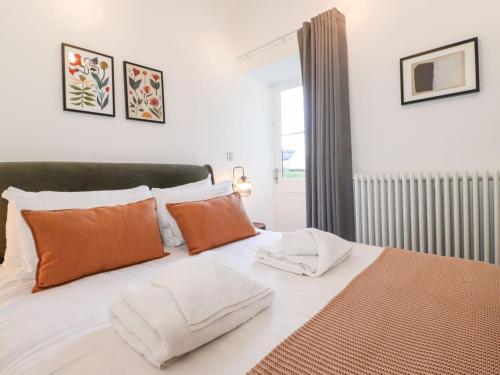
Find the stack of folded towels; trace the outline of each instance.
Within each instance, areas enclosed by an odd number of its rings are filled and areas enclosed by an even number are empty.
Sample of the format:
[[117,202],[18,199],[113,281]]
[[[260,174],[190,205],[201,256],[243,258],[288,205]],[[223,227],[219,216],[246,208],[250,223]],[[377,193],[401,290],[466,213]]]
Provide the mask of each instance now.
[[219,261],[208,257],[198,257],[179,261],[169,266],[152,278],[149,285],[141,289],[126,288],[121,294],[122,299],[110,306],[110,315],[112,326],[125,341],[155,366],[160,368],[168,365],[171,360],[200,346],[233,329],[252,318],[271,304],[274,298],[274,292],[262,284],[251,279]]
[[315,277],[319,277],[331,268],[345,260],[351,255],[353,246],[351,242],[345,240],[333,234],[312,228],[308,228],[293,232],[287,232],[283,233],[281,240],[268,247],[261,247],[256,253],[256,261],[277,268],[293,273]]

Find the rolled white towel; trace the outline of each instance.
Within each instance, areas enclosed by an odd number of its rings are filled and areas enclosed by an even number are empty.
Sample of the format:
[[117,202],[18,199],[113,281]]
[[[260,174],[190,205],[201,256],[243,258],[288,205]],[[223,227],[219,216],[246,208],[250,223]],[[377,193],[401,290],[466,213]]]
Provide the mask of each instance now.
[[122,291],[122,299],[110,306],[110,317],[113,328],[130,346],[140,353],[156,367],[165,367],[176,357],[186,353],[206,343],[246,322],[271,304],[274,298],[274,292],[270,289],[218,261],[207,258],[191,258],[173,264],[154,277],[150,285],[141,289],[126,289]]
[[296,233],[308,234],[313,238],[317,251],[317,255],[290,255],[290,252],[306,249],[305,245],[309,245],[305,238],[297,236],[298,240],[306,242],[300,245],[291,245],[295,236],[288,235],[289,246],[293,247],[292,251],[286,250],[282,241],[275,245],[270,247],[262,247],[257,250],[255,257],[256,261],[285,271],[312,277],[319,277],[331,268],[345,260],[351,255],[353,246],[351,242],[345,240],[333,234],[312,228],[308,228]]

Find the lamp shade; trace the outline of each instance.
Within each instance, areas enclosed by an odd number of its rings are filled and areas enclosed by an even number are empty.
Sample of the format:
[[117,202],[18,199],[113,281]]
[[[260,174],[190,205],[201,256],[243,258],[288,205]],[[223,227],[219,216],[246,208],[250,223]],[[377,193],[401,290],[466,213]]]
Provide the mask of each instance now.
[[239,192],[242,197],[247,197],[251,195],[252,187],[250,180],[246,177],[242,175],[237,181],[234,187],[235,191]]

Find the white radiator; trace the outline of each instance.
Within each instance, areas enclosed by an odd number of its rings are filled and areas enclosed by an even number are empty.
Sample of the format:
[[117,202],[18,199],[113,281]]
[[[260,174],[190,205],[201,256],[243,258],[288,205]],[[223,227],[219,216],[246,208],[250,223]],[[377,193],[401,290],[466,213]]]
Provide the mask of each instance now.
[[498,171],[473,172],[456,173],[372,174],[367,175],[359,174],[354,176],[355,217],[356,221],[356,242],[382,246],[396,247],[421,252],[482,261],[500,265],[500,176]]

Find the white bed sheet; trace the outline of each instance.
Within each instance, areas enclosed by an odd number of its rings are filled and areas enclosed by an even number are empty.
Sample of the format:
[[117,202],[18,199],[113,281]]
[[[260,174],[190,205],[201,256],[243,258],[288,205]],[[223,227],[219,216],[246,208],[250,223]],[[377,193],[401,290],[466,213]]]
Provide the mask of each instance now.
[[310,278],[289,273],[254,262],[254,255],[258,246],[270,244],[280,238],[280,233],[265,231],[260,235],[221,247],[215,250],[229,265],[275,289],[276,298],[272,306],[244,325],[200,348],[180,358],[164,370],[155,369],[140,355],[131,349],[109,326],[108,305],[119,298],[120,289],[127,285],[143,286],[152,275],[167,264],[189,256],[185,248],[170,248],[171,255],[164,258],[125,268],[92,276],[38,293],[31,294],[32,282],[23,282],[15,280],[15,270],[0,268],[0,374],[49,373],[78,374],[100,373],[113,374],[152,374],[161,372],[171,374],[242,374],[250,369],[271,350],[317,312],[358,274],[376,259],[383,248],[365,245],[355,244],[352,256],[319,278]]

